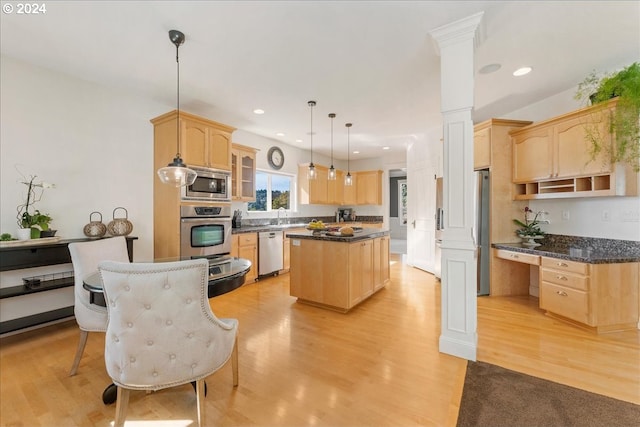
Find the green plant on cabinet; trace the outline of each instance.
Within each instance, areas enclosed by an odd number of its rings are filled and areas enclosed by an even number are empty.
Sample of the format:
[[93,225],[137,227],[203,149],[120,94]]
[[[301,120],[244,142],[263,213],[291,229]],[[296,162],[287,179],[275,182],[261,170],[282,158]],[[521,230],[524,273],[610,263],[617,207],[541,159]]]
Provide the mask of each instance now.
[[636,62],[615,73],[600,75],[593,70],[579,85],[574,97],[579,100],[606,108],[608,101],[614,98],[618,98],[614,114],[612,114],[608,131],[614,136],[613,142],[609,144],[609,135],[604,135],[600,128],[595,125],[587,125],[585,130],[588,139],[591,144],[590,151],[591,158],[594,159],[601,153],[605,151],[612,163],[623,162],[631,166],[635,172],[640,172],[640,63]]

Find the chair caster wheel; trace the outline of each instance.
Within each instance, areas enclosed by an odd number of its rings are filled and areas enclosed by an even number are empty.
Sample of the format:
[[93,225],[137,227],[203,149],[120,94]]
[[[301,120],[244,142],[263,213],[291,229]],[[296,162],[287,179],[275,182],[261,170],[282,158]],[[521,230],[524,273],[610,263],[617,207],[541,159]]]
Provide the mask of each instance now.
[[117,398],[117,386],[114,384],[110,384],[104,391],[102,395],[102,399],[104,404],[107,405],[116,402]]

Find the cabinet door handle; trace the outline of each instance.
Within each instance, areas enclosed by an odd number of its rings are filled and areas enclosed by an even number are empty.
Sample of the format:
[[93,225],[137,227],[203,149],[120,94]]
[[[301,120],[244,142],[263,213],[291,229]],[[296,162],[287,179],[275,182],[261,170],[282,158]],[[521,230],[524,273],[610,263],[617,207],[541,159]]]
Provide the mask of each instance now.
[[558,262],[557,265],[561,267],[568,267],[568,264],[567,264],[563,262]]
[[558,275],[557,274],[556,279],[565,281],[569,279],[566,276],[562,276]]
[[556,291],[557,294],[564,297],[567,296],[569,295],[566,292],[562,291]]

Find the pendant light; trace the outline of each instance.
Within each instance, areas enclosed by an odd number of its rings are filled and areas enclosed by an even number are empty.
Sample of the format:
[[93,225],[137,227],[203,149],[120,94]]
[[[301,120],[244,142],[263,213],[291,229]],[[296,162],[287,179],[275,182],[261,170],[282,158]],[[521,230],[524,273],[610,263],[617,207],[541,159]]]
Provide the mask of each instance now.
[[327,116],[331,119],[331,165],[328,172],[328,180],[336,180],[336,170],[333,164],[333,120],[336,116],[336,114],[335,113],[331,113]]
[[314,101],[307,101],[310,108],[310,138],[311,146],[310,144],[311,152],[311,160],[308,168],[308,172],[307,176],[309,180],[315,180],[317,176],[316,170],[313,161],[313,108],[317,103]]
[[346,123],[345,126],[347,127],[348,137],[348,151],[347,149],[348,155],[348,171],[345,177],[345,180],[344,185],[347,186],[352,186],[353,182],[352,177],[350,173],[350,128],[352,125],[352,123]]
[[180,153],[180,134],[179,83],[179,59],[178,54],[179,46],[185,42],[185,35],[181,32],[177,30],[169,30],[169,36],[170,40],[176,47],[177,79],[177,105],[176,109],[177,113],[176,121],[177,141],[177,152],[175,157],[172,162],[165,167],[159,169],[157,173],[162,183],[172,185],[176,187],[186,186],[193,184],[198,174],[192,169],[188,168],[181,158]]

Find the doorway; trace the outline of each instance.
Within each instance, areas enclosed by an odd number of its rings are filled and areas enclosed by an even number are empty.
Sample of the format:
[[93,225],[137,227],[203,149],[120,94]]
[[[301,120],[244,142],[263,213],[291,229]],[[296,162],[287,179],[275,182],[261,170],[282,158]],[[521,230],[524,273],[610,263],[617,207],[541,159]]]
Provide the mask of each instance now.
[[389,219],[390,241],[390,252],[403,255],[407,254],[407,213],[408,190],[407,183],[406,168],[401,169],[389,169]]

